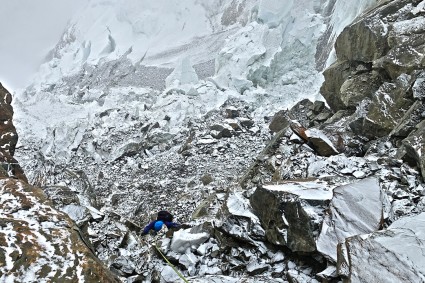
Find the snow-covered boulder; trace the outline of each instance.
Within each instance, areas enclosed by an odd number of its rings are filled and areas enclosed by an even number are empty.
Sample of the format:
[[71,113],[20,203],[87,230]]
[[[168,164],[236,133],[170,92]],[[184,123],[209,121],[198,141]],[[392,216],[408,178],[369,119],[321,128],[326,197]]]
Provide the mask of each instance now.
[[337,244],[343,242],[347,238],[355,235],[369,233],[373,232],[381,228],[383,223],[383,194],[376,179],[374,178],[369,178],[358,182],[338,187],[333,190],[333,197],[330,206],[330,214],[325,217],[319,238],[317,240],[317,250],[329,259],[336,262],[337,258]]
[[191,233],[190,229],[182,229],[177,231],[173,234],[173,238],[170,246],[171,250],[177,253],[183,254],[191,250],[192,249],[196,250],[201,244],[208,240],[210,236],[209,234],[205,232],[199,233]]

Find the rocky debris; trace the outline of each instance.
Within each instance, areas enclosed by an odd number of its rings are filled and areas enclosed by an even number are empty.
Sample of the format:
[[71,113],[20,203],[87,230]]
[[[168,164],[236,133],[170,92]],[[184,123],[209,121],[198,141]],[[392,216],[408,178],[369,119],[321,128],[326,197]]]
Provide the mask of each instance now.
[[12,121],[13,115],[13,109],[11,105],[12,101],[12,96],[9,91],[3,87],[0,82],[0,166],[2,167],[3,175],[6,176],[15,177],[26,182],[28,181],[23,171],[18,162],[14,157],[15,150],[18,140],[18,135],[15,127]]
[[[375,281],[380,277],[382,282],[419,282],[424,280],[425,272],[425,266],[423,262],[424,245],[423,247],[424,238],[423,231],[425,223],[425,214],[422,213],[416,216],[408,217],[393,222],[387,229],[369,234],[359,235],[346,239],[338,249],[338,273],[351,282],[364,282]],[[386,268],[377,268],[377,266],[384,267]]]
[[376,178],[370,178],[358,182],[335,188],[333,191],[333,197],[329,209],[329,214],[325,216],[320,235],[317,240],[317,250],[336,263],[337,257],[337,244],[342,242],[347,238],[355,235],[371,233],[380,229],[383,224],[383,195]]
[[54,209],[49,201],[40,189],[35,188],[23,182],[12,179],[1,179],[0,184],[0,218],[2,225],[0,232],[0,247],[3,257],[0,264],[0,281],[40,281],[45,280],[58,281],[113,282],[119,282],[117,278],[98,260],[86,244],[86,241],[79,230],[67,215]]

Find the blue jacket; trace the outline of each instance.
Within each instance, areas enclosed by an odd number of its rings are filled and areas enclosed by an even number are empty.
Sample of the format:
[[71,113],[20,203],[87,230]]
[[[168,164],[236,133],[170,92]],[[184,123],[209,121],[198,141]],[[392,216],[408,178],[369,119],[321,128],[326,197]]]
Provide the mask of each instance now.
[[146,226],[143,230],[142,235],[144,235],[148,234],[150,230],[154,229],[154,226],[157,221],[162,221],[167,227],[168,228],[173,228],[178,227],[181,225],[173,222],[169,222],[161,220],[154,220]]

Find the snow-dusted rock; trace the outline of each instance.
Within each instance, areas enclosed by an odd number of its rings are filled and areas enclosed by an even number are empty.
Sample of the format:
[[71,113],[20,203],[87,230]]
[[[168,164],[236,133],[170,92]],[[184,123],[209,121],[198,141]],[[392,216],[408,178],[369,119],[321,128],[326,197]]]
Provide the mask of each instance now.
[[179,263],[184,266],[190,275],[194,275],[196,272],[196,266],[199,261],[199,258],[192,253],[186,253],[179,258]]
[[343,244],[338,255],[338,270],[342,273],[352,282],[421,282],[425,280],[425,263],[423,259],[425,236],[423,232],[425,228],[425,212],[416,216],[408,217],[398,220],[391,224],[387,230],[380,231],[365,235],[360,235],[348,238]]
[[171,266],[167,265],[165,265],[160,272],[161,281],[160,282],[168,283],[172,283],[177,282],[181,279]]
[[264,231],[257,216],[253,213],[252,208],[248,199],[244,197],[241,193],[231,193],[228,197],[226,202],[222,210],[223,216],[223,222],[221,228],[228,234],[240,240],[247,242],[253,243],[253,239],[263,239],[265,235]]
[[270,268],[270,266],[263,261],[253,260],[246,266],[246,267],[248,274],[254,275],[262,273]]
[[403,117],[392,131],[390,134],[393,137],[399,137],[404,138],[408,136],[411,132],[415,130],[415,126],[424,118],[422,116],[425,111],[425,107],[422,101],[418,100],[406,111]]
[[201,244],[207,241],[210,236],[209,234],[205,232],[201,233],[192,233],[191,234],[190,229],[182,229],[177,231],[173,234],[173,238],[170,247],[171,250],[177,253],[183,254],[192,249],[196,250]]
[[234,130],[230,125],[226,124],[215,124],[210,127],[212,131],[211,130],[211,135],[215,138],[219,139],[223,137],[232,137]]
[[73,281],[100,282],[118,282],[114,275],[97,259],[87,245],[83,235],[67,215],[54,209],[42,191],[16,179],[1,179],[0,184],[0,216],[2,229],[0,229],[0,248],[3,259],[0,265],[0,281],[9,282],[54,281],[61,282],[69,280]]
[[369,233],[373,232],[381,228],[383,223],[383,194],[376,179],[374,178],[369,178],[358,182],[338,187],[333,190],[333,197],[330,206],[330,214],[325,217],[319,237],[317,240],[317,250],[335,263],[337,259],[337,244],[343,242],[347,238],[355,235]]
[[269,129],[273,132],[277,132],[289,126],[289,123],[290,121],[287,115],[288,115],[287,112],[289,111],[281,110],[279,112],[275,113],[269,125]]
[[276,185],[264,185],[256,189],[250,200],[256,214],[260,219],[266,233],[267,240],[273,244],[286,246],[293,251],[312,252],[316,250],[316,246],[315,239],[318,235],[320,222],[323,220],[325,210],[332,197],[332,191],[324,185],[317,182],[286,182]]
[[416,80],[413,86],[412,87],[413,97],[416,99],[423,100],[425,97],[425,73],[423,70]]

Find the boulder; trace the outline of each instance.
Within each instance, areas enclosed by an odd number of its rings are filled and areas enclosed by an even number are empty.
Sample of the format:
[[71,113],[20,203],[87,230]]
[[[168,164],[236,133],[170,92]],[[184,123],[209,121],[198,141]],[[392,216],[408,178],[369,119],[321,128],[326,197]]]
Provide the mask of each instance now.
[[337,258],[337,244],[343,242],[347,238],[355,235],[369,233],[373,232],[381,228],[383,224],[383,194],[376,179],[374,178],[369,178],[358,182],[334,188],[333,195],[328,214],[323,222],[319,238],[317,240],[317,248],[319,252],[332,261],[336,262]]
[[110,156],[111,156],[110,159],[114,161],[122,159],[126,157],[130,157],[138,154],[142,152],[144,148],[143,147],[142,143],[135,141],[129,141],[117,149],[112,152]]
[[230,125],[226,124],[215,124],[210,127],[212,131],[211,130],[211,135],[215,138],[219,139],[223,137],[232,137],[234,130]]
[[325,211],[332,197],[332,191],[324,185],[318,182],[288,182],[290,181],[275,185],[265,185],[258,187],[250,198],[251,204],[254,209],[255,213],[259,218],[265,231],[266,238],[270,243],[281,246],[285,246],[293,251],[300,252],[313,252],[317,249],[315,241],[319,232],[319,228],[324,216]]
[[412,88],[413,96],[415,99],[419,99],[421,100],[425,99],[425,73],[423,70],[419,75],[414,84]]
[[237,119],[242,126],[247,128],[251,128],[254,124],[254,121],[248,118],[240,117],[237,118]]
[[229,118],[233,119],[234,118],[239,117],[240,114],[238,113],[240,112],[236,107],[230,106],[225,109],[226,117]]
[[0,281],[21,282],[27,282],[29,278],[35,281],[64,282],[120,282],[96,257],[86,244],[87,240],[67,215],[53,208],[51,204],[42,191],[16,179],[0,179],[0,221],[2,228],[0,232],[0,257]]
[[255,240],[264,240],[265,232],[261,226],[259,218],[253,213],[249,200],[240,193],[233,193],[228,196],[226,201],[221,210],[221,214],[223,222],[220,228],[228,235],[241,241],[256,245]]
[[287,115],[287,111],[285,110],[280,110],[274,115],[269,126],[269,129],[273,132],[278,132],[283,129],[289,126],[289,123],[290,121]]
[[416,216],[408,217],[395,221],[389,226],[387,230],[379,231],[370,234],[353,236],[347,239],[340,246],[338,250],[338,270],[340,275],[345,275],[350,282],[423,282],[425,277],[425,263],[422,256],[425,252],[425,235],[423,232],[425,228],[425,212]]
[[311,145],[313,149],[314,149],[316,153],[322,156],[328,156],[335,155],[339,153],[338,151],[333,144],[329,139],[321,130],[312,128],[305,131],[306,136],[307,136],[309,141],[308,145]]
[[383,83],[380,87],[374,94],[372,98],[363,101],[358,105],[356,113],[351,117],[349,125],[351,131],[357,135],[372,139],[380,138],[389,134],[401,121],[413,103],[413,102],[409,97],[412,77],[407,75],[402,75],[392,83]]

